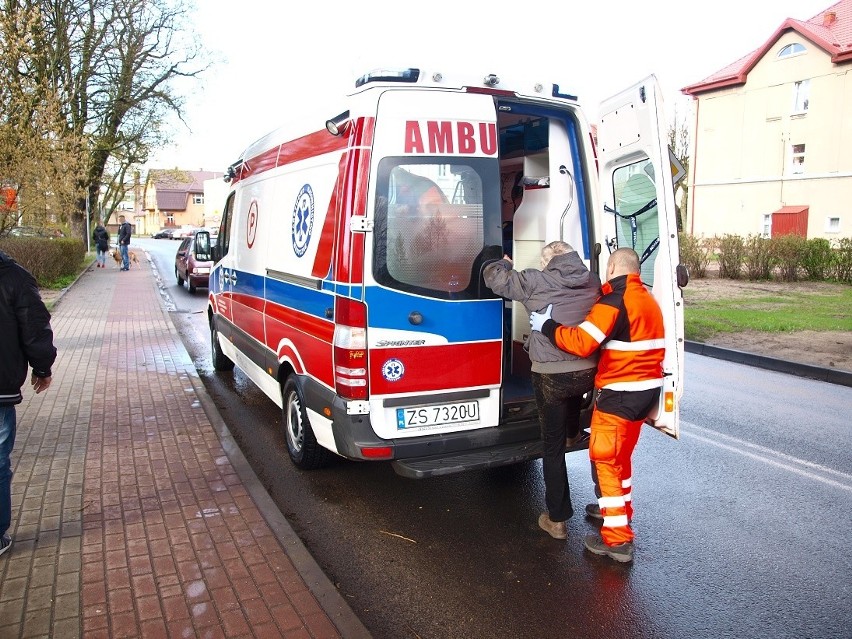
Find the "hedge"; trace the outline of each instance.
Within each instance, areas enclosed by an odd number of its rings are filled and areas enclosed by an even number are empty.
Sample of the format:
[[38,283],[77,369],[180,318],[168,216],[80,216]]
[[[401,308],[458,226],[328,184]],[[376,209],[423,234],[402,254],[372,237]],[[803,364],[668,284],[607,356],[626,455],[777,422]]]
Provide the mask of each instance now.
[[71,238],[9,237],[2,237],[0,241],[0,249],[33,274],[40,286],[47,286],[62,277],[77,274],[86,252],[82,240]]

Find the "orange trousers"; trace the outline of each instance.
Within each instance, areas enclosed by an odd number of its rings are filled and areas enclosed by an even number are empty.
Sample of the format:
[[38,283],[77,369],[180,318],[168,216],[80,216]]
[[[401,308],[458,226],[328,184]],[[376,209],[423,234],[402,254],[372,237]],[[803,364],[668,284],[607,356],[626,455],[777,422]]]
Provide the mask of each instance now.
[[632,541],[635,536],[629,522],[633,517],[632,496],[632,468],[631,457],[637,443],[644,420],[630,421],[622,417],[600,411],[595,407],[591,421],[589,454],[597,475],[596,479],[600,494],[598,501],[603,517],[601,536],[607,545],[612,546]]

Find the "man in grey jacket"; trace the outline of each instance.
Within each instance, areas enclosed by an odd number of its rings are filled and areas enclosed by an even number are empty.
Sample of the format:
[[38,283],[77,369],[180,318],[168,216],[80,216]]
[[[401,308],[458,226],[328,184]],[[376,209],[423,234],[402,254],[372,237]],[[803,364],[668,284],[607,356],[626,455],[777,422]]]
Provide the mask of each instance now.
[[[547,512],[541,513],[538,522],[540,527],[556,539],[567,539],[567,520],[573,515],[565,456],[566,447],[575,444],[585,433],[579,429],[582,396],[593,389],[597,363],[597,354],[584,359],[557,348],[539,332],[531,332],[524,345],[532,360],[532,376],[544,444],[543,471]],[[542,250],[541,261],[542,270],[528,269],[519,272],[512,269],[512,261],[508,256],[487,266],[483,275],[486,284],[498,295],[524,304],[528,312],[544,309],[553,304],[552,317],[561,324],[576,325],[583,321],[600,294],[601,284],[597,275],[590,272],[574,249],[562,240],[548,243]]]

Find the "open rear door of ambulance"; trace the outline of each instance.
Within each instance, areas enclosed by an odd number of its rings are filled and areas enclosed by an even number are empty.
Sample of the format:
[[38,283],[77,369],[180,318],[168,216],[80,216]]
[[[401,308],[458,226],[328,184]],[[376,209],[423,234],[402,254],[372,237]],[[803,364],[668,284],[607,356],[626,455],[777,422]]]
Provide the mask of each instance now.
[[653,426],[677,439],[679,435],[679,399],[682,393],[684,358],[683,298],[680,286],[686,285],[685,270],[680,267],[672,170],[667,143],[667,127],[663,112],[661,91],[655,77],[651,76],[602,103],[597,133],[597,144],[601,201],[603,205],[601,237],[603,241],[601,264],[605,265],[607,255],[618,248],[627,247],[634,249],[640,257],[642,279],[657,301],[663,313],[665,328],[666,353],[663,365],[665,378],[659,407],[649,420]]

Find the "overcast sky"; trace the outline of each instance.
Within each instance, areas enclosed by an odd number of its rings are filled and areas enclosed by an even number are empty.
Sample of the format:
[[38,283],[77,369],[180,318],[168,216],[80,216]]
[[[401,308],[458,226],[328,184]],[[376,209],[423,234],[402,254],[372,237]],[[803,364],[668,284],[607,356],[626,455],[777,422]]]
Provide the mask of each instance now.
[[346,2],[335,0],[196,0],[197,34],[215,62],[200,86],[194,86],[185,114],[188,127],[176,124],[174,144],[156,153],[148,167],[223,171],[248,144],[279,125],[289,114],[314,113],[320,105],[317,129],[334,111],[333,99],[352,90],[354,78],[375,67],[418,67],[441,71],[455,67],[483,75],[490,73],[513,75],[526,71],[538,79],[557,83],[579,97],[591,121],[597,118],[599,102],[652,73],[656,75],[665,94],[667,113],[688,111],[690,101],[679,93],[682,87],[697,82],[762,45],[788,16],[805,21],[834,4],[828,0],[653,0],[602,0],[581,2],[542,0],[507,2],[500,0],[369,0]]

